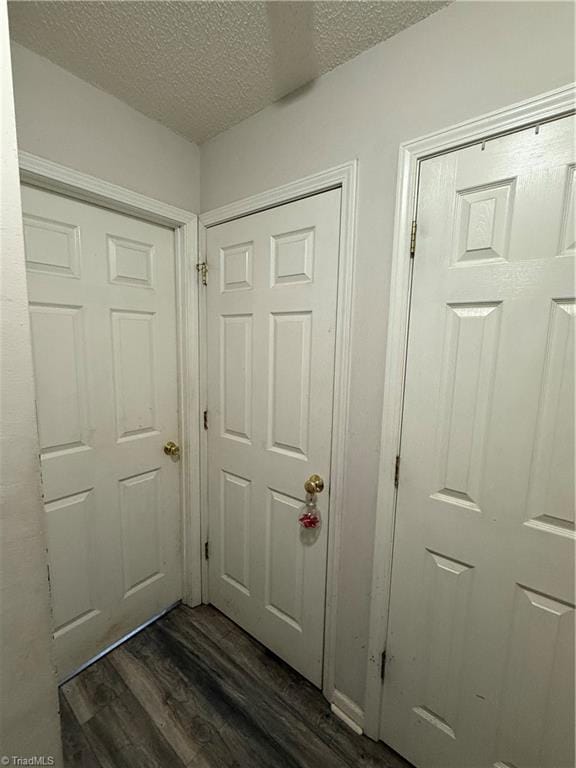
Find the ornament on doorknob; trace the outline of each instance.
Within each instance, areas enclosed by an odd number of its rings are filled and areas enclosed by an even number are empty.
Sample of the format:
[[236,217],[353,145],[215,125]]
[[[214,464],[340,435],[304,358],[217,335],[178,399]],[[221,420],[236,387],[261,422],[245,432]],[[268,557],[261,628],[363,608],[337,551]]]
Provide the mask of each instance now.
[[299,517],[298,521],[301,526],[306,529],[317,529],[320,525],[320,519],[316,504],[316,495],[322,492],[324,488],[324,481],[318,474],[313,474],[304,482],[304,488],[309,498],[306,503],[306,508]]
[[306,529],[315,529],[320,527],[320,519],[316,505],[315,500],[311,500],[306,503],[305,511],[299,516],[298,521],[301,526]]

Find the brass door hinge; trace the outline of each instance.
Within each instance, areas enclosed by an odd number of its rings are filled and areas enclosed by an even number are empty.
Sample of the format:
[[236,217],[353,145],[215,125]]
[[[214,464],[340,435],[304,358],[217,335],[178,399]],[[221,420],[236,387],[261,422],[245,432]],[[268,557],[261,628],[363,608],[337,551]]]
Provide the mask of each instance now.
[[400,462],[400,457],[401,456],[397,455],[395,461],[394,480],[394,484],[395,488],[398,488],[399,484]]
[[210,559],[209,558],[209,543],[207,540],[204,545],[204,555],[206,560]]
[[208,268],[206,262],[203,262],[196,265],[196,268],[200,276],[201,281],[203,286],[207,286],[207,274]]
[[411,226],[410,245],[410,258],[414,258],[416,245],[416,241],[417,223],[416,219],[414,219]]
[[203,424],[204,430],[208,430],[208,412],[209,411],[205,410],[203,412]]

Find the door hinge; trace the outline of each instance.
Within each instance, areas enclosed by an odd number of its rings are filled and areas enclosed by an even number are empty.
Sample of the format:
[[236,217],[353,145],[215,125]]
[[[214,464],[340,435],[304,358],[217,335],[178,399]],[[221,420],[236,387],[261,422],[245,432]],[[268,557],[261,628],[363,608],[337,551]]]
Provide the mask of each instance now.
[[384,680],[385,676],[386,654],[386,650],[384,650],[381,655],[380,668],[380,676],[382,681]]
[[203,262],[196,265],[196,268],[200,276],[201,281],[202,285],[207,286],[207,274],[208,268],[206,262]]
[[209,411],[205,410],[203,412],[203,424],[204,430],[208,430],[208,412]]
[[394,485],[397,489],[399,485],[400,461],[400,455],[397,455],[395,460],[394,481]]
[[410,258],[414,258],[416,245],[416,241],[417,223],[416,219],[414,219],[411,226],[410,245]]
[[204,555],[206,560],[210,559],[209,558],[209,543],[207,540],[204,545]]

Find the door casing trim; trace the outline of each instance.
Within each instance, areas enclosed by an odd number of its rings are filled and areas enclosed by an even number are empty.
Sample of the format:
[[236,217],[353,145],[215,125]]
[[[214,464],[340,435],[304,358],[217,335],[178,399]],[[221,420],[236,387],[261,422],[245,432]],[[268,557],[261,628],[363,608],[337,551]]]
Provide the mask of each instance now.
[[198,329],[197,307],[198,303],[198,288],[196,276],[198,219],[196,214],[162,202],[27,152],[19,151],[20,183],[50,191],[171,228],[174,232],[177,302],[178,414],[180,437],[182,448],[180,479],[180,497],[183,545],[182,550],[182,598],[184,603],[192,607],[201,603],[201,553],[199,487],[199,460]]
[[403,396],[408,335],[408,323],[413,260],[409,257],[412,222],[415,218],[420,163],[427,158],[537,124],[575,112],[576,84],[572,83],[560,88],[400,145],[399,153],[386,353],[384,393],[373,562],[373,576],[370,603],[370,620],[364,716],[364,732],[376,740],[380,735],[380,716],[383,685],[380,666],[387,636],[397,489],[395,485],[395,462],[400,450]]
[[[336,701],[342,710],[342,702],[349,699],[335,688],[335,664],[339,558],[343,513],[343,491],[347,450],[347,430],[350,394],[351,356],[351,327],[353,307],[353,293],[358,175],[357,159],[201,214],[199,218],[199,242],[200,262],[205,261],[207,229],[212,226],[336,188],[341,190],[340,242],[337,296],[334,403],[333,407],[331,472],[324,643],[323,694],[332,703]],[[201,462],[201,499],[202,541],[208,541],[207,456],[207,433],[203,431],[200,450]],[[206,358],[206,292],[200,292],[200,367],[201,373],[200,396],[203,403],[207,403]],[[209,601],[207,561],[203,559],[202,567],[203,602]],[[352,706],[344,713],[362,727],[361,710],[350,702]]]

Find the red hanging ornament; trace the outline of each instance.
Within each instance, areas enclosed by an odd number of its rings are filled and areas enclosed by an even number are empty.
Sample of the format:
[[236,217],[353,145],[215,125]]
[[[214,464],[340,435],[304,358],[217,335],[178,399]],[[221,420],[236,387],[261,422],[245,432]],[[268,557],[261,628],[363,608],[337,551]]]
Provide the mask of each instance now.
[[304,528],[309,529],[314,529],[320,527],[320,517],[318,516],[315,505],[307,504],[305,511],[299,516],[298,521],[300,525]]

